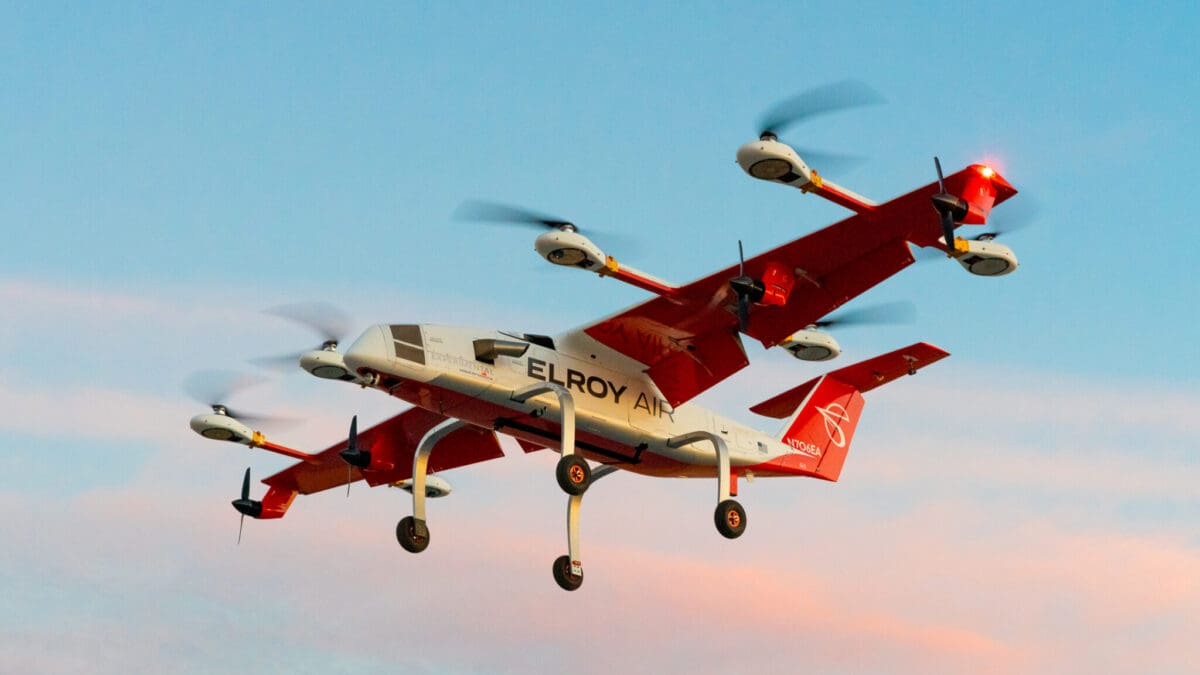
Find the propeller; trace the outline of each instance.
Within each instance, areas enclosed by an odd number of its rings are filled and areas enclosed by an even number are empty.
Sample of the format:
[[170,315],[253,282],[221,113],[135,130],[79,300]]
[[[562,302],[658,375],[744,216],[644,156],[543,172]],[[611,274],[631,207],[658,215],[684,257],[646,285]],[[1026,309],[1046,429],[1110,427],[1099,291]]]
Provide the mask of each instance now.
[[916,308],[913,303],[906,301],[888,302],[844,311],[813,323],[814,327],[823,328],[840,327],[869,324],[889,324],[912,323],[916,317]]
[[[322,339],[322,343],[314,348],[335,351],[348,333],[351,322],[349,316],[341,309],[329,303],[321,302],[304,302],[275,307],[264,311],[264,313],[286,319],[310,329]],[[297,352],[253,359],[250,362],[269,369],[278,369],[295,366],[303,354],[311,350],[305,350]]]
[[744,254],[742,241],[738,240],[739,254],[739,275],[728,282],[738,297],[737,313],[740,331],[745,332],[748,326],[749,318],[750,303],[761,299],[764,291],[762,283],[746,275],[744,271]]
[[231,503],[236,510],[241,514],[239,521],[238,545],[240,545],[244,526],[244,519],[246,515],[256,518],[260,516],[262,511],[262,502],[249,499],[250,479],[250,468],[247,467],[243,480],[240,498],[232,501]]
[[763,133],[778,134],[788,127],[820,115],[851,108],[884,103],[885,99],[876,91],[861,81],[853,80],[844,80],[815,87],[778,102],[766,111],[760,119],[759,125]]
[[1033,223],[1037,218],[1041,209],[1040,205],[1036,199],[1024,195],[1019,199],[1011,204],[1007,202],[1001,205],[999,214],[994,210],[989,214],[988,219],[991,230],[977,235],[971,239],[978,241],[992,241],[998,237],[1026,227]]
[[258,376],[230,371],[207,370],[194,373],[185,380],[183,388],[193,399],[212,408],[215,413],[229,416],[245,423],[259,425],[265,424],[276,425],[294,423],[296,420],[290,418],[249,413],[241,409],[235,410],[224,403],[231,395],[262,383],[267,379]]
[[521,207],[483,200],[468,200],[461,203],[454,213],[455,220],[463,220],[540,226],[553,229],[564,229],[570,231],[578,231],[575,225],[571,222],[557,217],[534,211]]
[[[845,80],[815,87],[783,100],[770,107],[759,119],[759,139],[774,140],[787,128],[821,115],[858,107],[886,103],[885,99],[876,91],[861,81]],[[807,162],[820,165],[830,172],[849,168],[866,160],[863,156],[827,152],[792,146]]]
[[357,417],[355,414],[351,422],[346,448],[339,452],[339,456],[346,462],[348,475],[347,486],[347,497],[349,497],[353,468],[363,469],[370,465],[371,459],[370,451],[359,448],[357,442]]
[[964,218],[968,212],[968,205],[966,201],[956,196],[947,193],[944,187],[943,174],[939,159],[935,155],[934,159],[938,180],[939,192],[931,197],[934,206],[940,215],[941,225],[948,253],[954,250],[954,224]]
[[[492,201],[471,199],[463,202],[456,209],[453,216],[454,220],[506,224],[524,225],[537,228],[558,229],[573,232],[579,232],[580,228],[570,221],[562,218],[522,207]],[[633,247],[634,242],[628,237],[605,230],[588,227],[589,236],[598,235],[615,247],[627,249]]]

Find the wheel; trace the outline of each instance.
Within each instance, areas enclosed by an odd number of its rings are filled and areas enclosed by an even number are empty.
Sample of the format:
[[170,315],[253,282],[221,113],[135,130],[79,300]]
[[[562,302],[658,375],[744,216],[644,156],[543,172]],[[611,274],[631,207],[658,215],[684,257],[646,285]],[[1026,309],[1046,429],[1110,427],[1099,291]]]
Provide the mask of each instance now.
[[718,505],[715,514],[715,523],[718,530],[725,538],[734,539],[742,535],[746,526],[746,517],[745,510],[738,502],[729,498]]
[[561,588],[567,591],[573,591],[579,588],[583,582],[583,578],[582,574],[578,575],[573,574],[571,570],[571,562],[569,556],[563,555],[555,560],[553,566],[553,575],[555,580]]
[[428,547],[430,540],[428,528],[422,523],[420,529],[424,534],[418,534],[417,522],[412,515],[399,520],[396,529],[396,537],[400,545],[406,550],[412,553],[418,553],[423,551]]
[[591,471],[589,466],[583,458],[577,454],[570,454],[562,457],[558,462],[556,469],[556,479],[562,490],[570,495],[581,495],[588,489],[591,479]]

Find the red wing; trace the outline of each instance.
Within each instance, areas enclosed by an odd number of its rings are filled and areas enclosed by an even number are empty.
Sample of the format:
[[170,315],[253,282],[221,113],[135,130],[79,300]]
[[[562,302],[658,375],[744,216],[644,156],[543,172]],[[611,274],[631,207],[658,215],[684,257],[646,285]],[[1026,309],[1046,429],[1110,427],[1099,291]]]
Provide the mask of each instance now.
[[[853,216],[747,260],[744,271],[753,278],[761,278],[768,265],[779,262],[798,276],[785,306],[754,306],[745,333],[770,347],[815,322],[913,262],[908,241],[924,246],[937,245],[941,233],[939,218],[929,198],[939,190],[934,182],[876,207],[873,211]],[[727,282],[739,274],[736,264],[681,287],[671,295],[654,298],[581,329],[592,338],[640,362],[673,406],[685,402],[748,364],[739,338],[735,295]],[[958,195],[978,173],[980,167],[971,166],[944,179],[947,191]],[[1001,180],[995,204],[1003,201],[1016,192]]]
[[[364,478],[371,487],[411,478],[413,458],[418,445],[427,432],[447,417],[420,408],[413,408],[358,434],[358,446],[372,453],[372,468],[361,471],[356,468],[348,470],[348,464],[338,455],[348,444],[343,441],[264,480],[267,485],[309,494],[344,485]],[[450,433],[435,446],[429,458],[429,472],[436,472],[502,457],[503,452],[493,431],[468,425]]]

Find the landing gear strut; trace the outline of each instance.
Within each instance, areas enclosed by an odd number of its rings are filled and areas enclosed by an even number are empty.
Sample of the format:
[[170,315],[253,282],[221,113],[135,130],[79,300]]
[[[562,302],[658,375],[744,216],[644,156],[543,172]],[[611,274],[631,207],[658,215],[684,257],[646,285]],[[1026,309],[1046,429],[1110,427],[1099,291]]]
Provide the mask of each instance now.
[[401,519],[397,525],[396,532],[397,540],[404,549],[412,553],[420,553],[428,547],[430,540],[430,534],[426,521],[425,507],[426,497],[426,484],[428,460],[433,448],[447,435],[467,425],[460,420],[446,419],[426,433],[414,454],[412,477],[413,515]]
[[552,393],[557,397],[561,414],[560,459],[556,467],[556,479],[561,489],[568,494],[568,555],[557,558],[553,566],[554,578],[561,588],[570,591],[578,589],[583,582],[583,575],[579,542],[579,523],[582,497],[593,480],[612,471],[614,467],[606,467],[593,473],[587,461],[575,453],[575,407],[572,395],[565,387],[553,382],[538,382],[513,392],[512,400],[521,403],[541,394]]
[[734,539],[740,537],[744,532],[747,520],[744,508],[735,500],[731,499],[731,470],[728,447],[724,439],[714,433],[706,431],[698,431],[669,438],[666,445],[673,448],[705,440],[712,442],[717,455],[718,503],[714,517],[717,529],[725,538]]

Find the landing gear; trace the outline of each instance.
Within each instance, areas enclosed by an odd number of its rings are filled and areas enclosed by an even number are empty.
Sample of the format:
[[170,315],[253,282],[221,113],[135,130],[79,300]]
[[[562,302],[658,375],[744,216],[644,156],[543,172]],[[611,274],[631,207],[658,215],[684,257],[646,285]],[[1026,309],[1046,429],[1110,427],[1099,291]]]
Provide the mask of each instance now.
[[[582,585],[583,579],[582,569],[577,565],[573,565],[570,556],[564,555],[555,560],[553,566],[553,575],[555,580],[561,588],[567,591],[573,591],[578,589]],[[578,568],[578,574],[574,571]]]
[[412,515],[399,520],[396,529],[396,537],[400,545],[406,550],[412,553],[420,553],[428,547],[430,540],[429,530],[424,521],[417,521]]
[[430,540],[425,511],[427,470],[429,455],[438,442],[451,433],[465,426],[465,422],[447,419],[426,433],[414,454],[412,478],[413,514],[400,520],[396,528],[396,537],[400,545],[407,551],[414,553],[420,553],[428,547]]
[[746,526],[746,514],[744,508],[730,496],[736,490],[731,490],[732,477],[728,447],[725,440],[718,435],[707,431],[698,431],[673,437],[667,440],[668,447],[678,447],[700,441],[708,441],[713,444],[717,457],[718,503],[714,516],[715,523],[718,530],[725,538],[734,539],[742,535]]
[[561,457],[557,464],[556,471],[556,478],[561,489],[569,495],[582,495],[589,487],[591,480],[591,470],[587,462],[577,454],[568,454]]
[[746,516],[744,508],[735,500],[727,499],[718,504],[714,516],[717,529],[725,538],[734,539],[742,535],[746,526]]

